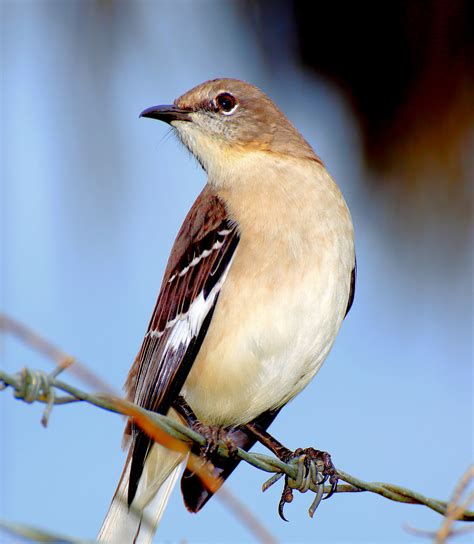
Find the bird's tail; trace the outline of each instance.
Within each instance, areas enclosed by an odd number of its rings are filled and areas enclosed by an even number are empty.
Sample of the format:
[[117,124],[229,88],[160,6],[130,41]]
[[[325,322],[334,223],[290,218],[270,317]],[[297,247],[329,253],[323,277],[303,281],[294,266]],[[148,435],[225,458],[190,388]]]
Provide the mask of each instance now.
[[127,503],[128,487],[131,461],[130,454],[127,460],[117,489],[97,538],[98,542],[150,544],[173,489],[186,465],[188,455],[170,450],[157,443],[154,443],[147,457],[134,500],[129,508]]

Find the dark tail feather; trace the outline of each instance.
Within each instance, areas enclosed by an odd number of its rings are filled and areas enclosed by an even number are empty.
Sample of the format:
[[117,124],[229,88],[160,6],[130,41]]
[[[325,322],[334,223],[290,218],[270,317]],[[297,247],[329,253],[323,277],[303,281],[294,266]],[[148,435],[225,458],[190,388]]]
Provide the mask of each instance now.
[[[186,468],[181,479],[181,488],[185,505],[190,512],[196,513],[201,510],[206,503],[214,495],[202,483],[200,478]],[[244,427],[232,429],[229,433],[229,437],[235,445],[246,451],[250,450],[257,440]],[[218,459],[214,464],[214,476],[220,480],[222,485],[238,465],[240,461],[239,459]],[[268,428],[278,414],[279,410],[266,412],[251,422],[256,424],[265,431]]]

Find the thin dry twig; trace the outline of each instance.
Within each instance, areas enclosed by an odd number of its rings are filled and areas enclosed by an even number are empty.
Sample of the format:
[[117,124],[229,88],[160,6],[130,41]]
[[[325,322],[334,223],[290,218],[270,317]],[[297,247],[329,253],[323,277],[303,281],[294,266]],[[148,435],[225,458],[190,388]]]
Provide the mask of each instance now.
[[110,385],[100,378],[85,365],[81,363],[74,357],[66,353],[29,327],[17,320],[5,314],[0,313],[0,329],[13,335],[48,359],[54,362],[57,366],[52,373],[55,378],[62,371],[66,369],[70,369],[72,373],[85,383],[96,390],[105,392],[113,395],[114,392]]
[[467,489],[474,478],[474,465],[471,465],[462,476],[456,487],[451,500],[448,504],[446,510],[445,517],[438,531],[420,529],[407,525],[404,527],[407,531],[416,536],[432,539],[435,544],[445,544],[450,538],[463,535],[474,530],[474,526],[454,527],[454,523],[458,520],[460,515],[474,502],[474,491],[471,491],[463,501],[462,498]]
[[444,544],[450,536],[460,534],[458,529],[453,528],[455,521],[459,519],[460,514],[468,508],[474,501],[474,491],[471,491],[463,501],[462,499],[463,495],[472,481],[474,480],[474,463],[464,474],[455,489],[452,499],[448,505],[445,519],[436,534],[435,544]]
[[84,544],[87,542],[83,540],[74,539],[64,535],[60,535],[35,527],[28,525],[8,522],[0,519],[0,528],[9,533],[15,536],[35,542],[70,544]]
[[[438,532],[433,530],[424,530],[413,527],[409,525],[405,524],[404,529],[415,536],[419,537],[423,537],[432,540],[435,544],[439,544],[438,536]],[[474,531],[474,526],[465,526],[454,529],[451,529],[447,535],[446,540],[442,541],[446,543],[448,539],[464,535],[470,533]]]
[[245,521],[245,524],[260,541],[267,544],[277,544],[278,541],[275,538],[260,522],[248,507],[233,494],[229,492],[228,487],[222,487],[216,497],[224,503],[228,507],[230,511],[234,513],[241,522]]

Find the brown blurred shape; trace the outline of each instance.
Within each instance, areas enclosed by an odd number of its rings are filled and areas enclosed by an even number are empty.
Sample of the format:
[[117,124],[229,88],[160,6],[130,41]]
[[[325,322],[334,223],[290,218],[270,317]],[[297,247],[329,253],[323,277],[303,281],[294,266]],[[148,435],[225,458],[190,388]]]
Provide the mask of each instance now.
[[467,152],[468,137],[472,138],[474,122],[473,27],[474,3],[469,0],[434,0],[367,2],[349,2],[341,0],[326,2],[310,2],[302,0],[278,1],[270,5],[262,0],[251,2],[258,31],[263,33],[267,51],[270,40],[286,39],[272,30],[272,26],[280,17],[294,18],[290,25],[286,24],[287,38],[296,39],[296,51],[304,65],[335,82],[342,90],[352,105],[362,127],[365,154],[368,165],[380,172],[403,173],[401,179],[413,184],[417,176],[427,174],[435,168],[443,171],[443,178],[451,184],[460,184],[467,177],[467,165],[463,163],[463,153]]

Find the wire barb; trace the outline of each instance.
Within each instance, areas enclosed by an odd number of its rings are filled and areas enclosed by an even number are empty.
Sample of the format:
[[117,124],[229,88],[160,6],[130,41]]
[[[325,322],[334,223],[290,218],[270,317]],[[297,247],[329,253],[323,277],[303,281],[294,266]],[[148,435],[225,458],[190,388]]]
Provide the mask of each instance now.
[[50,382],[51,376],[41,370],[32,370],[25,367],[16,376],[18,380],[18,385],[15,389],[14,397],[30,404],[36,401],[46,402],[46,406],[41,419],[42,426],[47,427],[52,409],[56,401],[56,396],[55,389]]

